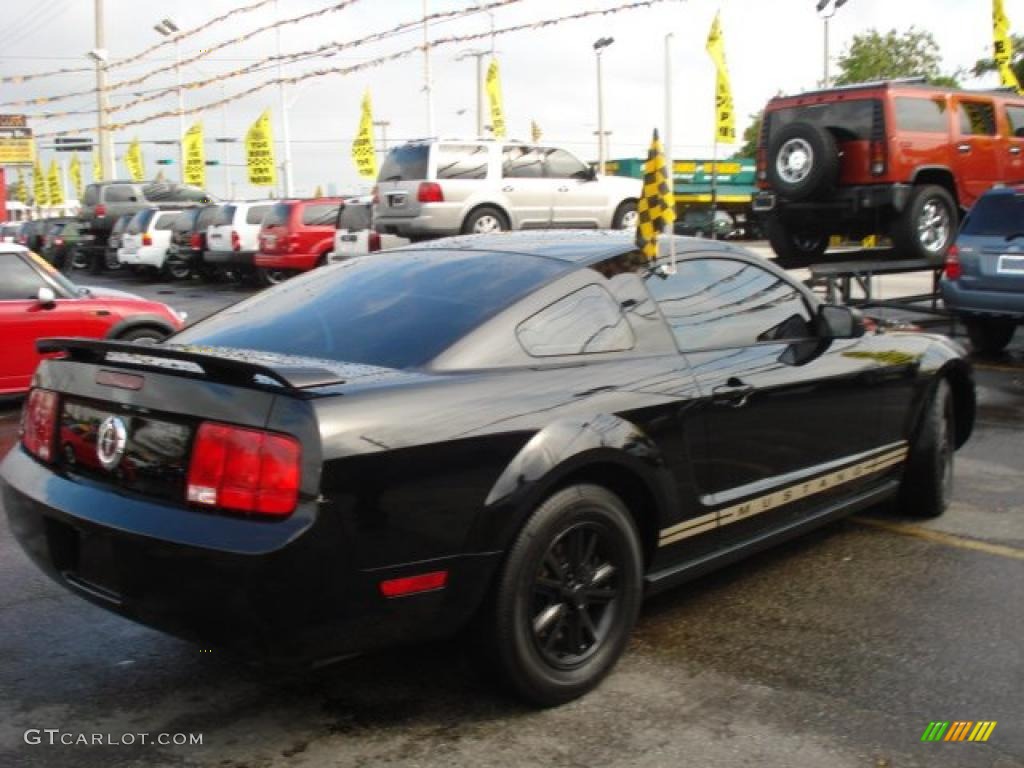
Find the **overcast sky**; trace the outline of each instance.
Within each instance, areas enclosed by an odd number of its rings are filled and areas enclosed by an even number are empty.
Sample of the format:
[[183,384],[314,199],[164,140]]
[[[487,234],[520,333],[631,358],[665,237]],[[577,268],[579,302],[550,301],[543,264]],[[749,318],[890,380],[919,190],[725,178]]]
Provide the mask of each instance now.
[[[823,25],[812,0],[672,0],[643,9],[499,36],[494,40],[501,71],[509,136],[529,140],[531,119],[541,127],[545,141],[566,146],[587,160],[596,158],[596,75],[592,42],[603,35],[616,38],[604,54],[606,119],[613,158],[644,155],[652,127],[664,125],[664,36],[674,33],[674,153],[677,158],[709,155],[712,134],[714,70],[703,46],[714,14],[720,8],[740,134],[749,119],[775,92],[793,93],[815,87],[822,77]],[[318,78],[288,89],[296,194],[311,194],[316,186],[348,191],[360,186],[348,150],[357,126],[361,92],[371,90],[376,120],[389,120],[388,142],[427,135],[427,111],[423,88],[423,55],[419,53],[362,72]],[[856,33],[872,28],[905,30],[914,24],[935,34],[948,72],[971,65],[991,50],[991,0],[849,0],[830,23],[833,59]],[[38,0],[5,5],[4,45],[0,54],[0,75],[23,74],[85,64],[84,54],[93,47],[93,0]],[[254,0],[184,0],[175,4],[105,0],[108,47],[113,60],[137,53],[161,39],[151,26],[167,13],[183,31],[204,26],[210,19]],[[352,41],[422,17],[422,0],[359,0],[349,7],[282,29],[283,53],[307,50],[329,42]],[[475,133],[475,70],[472,60],[455,61],[461,50],[490,46],[485,42],[432,48],[436,134],[468,137]],[[208,28],[181,43],[182,58],[277,20],[336,5],[339,0],[283,0]],[[272,108],[280,163],[281,117],[277,88],[268,88],[221,109],[204,112],[209,158],[220,159],[223,145],[212,145],[213,136],[240,137],[264,108]],[[270,30],[183,68],[184,81],[208,78],[275,54],[275,34]],[[625,4],[630,0],[522,0],[492,13],[496,28]],[[284,67],[287,76],[325,67],[348,66],[420,44],[421,27],[398,37]],[[95,75],[86,72],[0,86],[0,102],[92,89]],[[186,107],[198,106],[263,82],[275,73],[270,70],[186,92]],[[175,139],[178,121],[172,116],[117,133],[115,141]],[[174,61],[170,45],[136,63],[110,72],[112,85]],[[432,26],[431,38],[487,31],[491,21],[486,13]],[[94,109],[94,94],[43,106],[0,108],[4,113]],[[95,127],[95,114],[31,122],[36,132]],[[112,104],[123,103],[135,93],[175,84],[172,71],[111,93]],[[131,120],[176,107],[173,93],[116,115]],[[148,175],[157,173],[156,158],[175,156],[174,148],[144,145]],[[265,196],[267,191],[247,186],[241,167],[232,169],[236,197]],[[1024,0],[1004,0],[1013,30],[1024,29]],[[429,0],[430,12],[473,7],[471,0]],[[210,167],[207,186],[216,194],[225,194],[225,170]],[[243,162],[240,143],[231,149],[233,163]],[[164,171],[177,178],[177,164]],[[996,85],[994,77],[975,84]]]

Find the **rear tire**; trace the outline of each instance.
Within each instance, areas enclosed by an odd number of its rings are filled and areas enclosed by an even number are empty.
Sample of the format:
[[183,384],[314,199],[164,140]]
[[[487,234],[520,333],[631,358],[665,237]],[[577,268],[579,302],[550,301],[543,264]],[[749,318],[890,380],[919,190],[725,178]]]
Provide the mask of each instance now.
[[496,208],[488,206],[483,206],[471,212],[464,222],[462,229],[463,234],[487,234],[509,230],[510,226],[508,221],[504,214]]
[[1011,341],[1016,331],[1017,323],[1012,320],[993,318],[965,317],[963,319],[973,350],[978,353],[985,355],[999,355]]
[[955,428],[953,402],[949,383],[944,379],[940,379],[924,412],[917,436],[911,448],[900,490],[901,511],[916,517],[933,518],[942,515],[948,507],[953,492],[953,471],[955,444]]
[[165,277],[176,280],[186,280],[190,279],[193,273],[193,268],[189,262],[176,260],[173,261],[169,260],[164,265],[162,271]]
[[73,269],[83,270],[87,269],[91,266],[89,257],[83,252],[77,248],[72,252],[71,263]]
[[270,286],[279,285],[298,273],[294,270],[258,267],[256,271],[256,275],[258,283],[263,286]]
[[506,680],[519,695],[540,706],[553,706],[575,699],[598,685],[622,655],[639,611],[642,597],[642,554],[639,538],[629,512],[618,496],[596,485],[575,485],[556,492],[538,507],[523,526],[500,572],[491,606],[490,639],[497,665]]
[[828,246],[828,235],[809,225],[802,228],[791,227],[777,216],[772,216],[767,219],[765,228],[768,239],[775,254],[777,265],[785,269],[805,268],[820,261]]
[[914,188],[903,211],[893,226],[892,237],[901,257],[927,260],[934,266],[941,266],[956,235],[958,220],[957,206],[952,196],[945,188],[935,185],[922,185]]
[[619,205],[614,214],[612,222],[612,228],[619,230],[631,230],[636,228],[638,223],[637,202],[633,200],[627,200]]

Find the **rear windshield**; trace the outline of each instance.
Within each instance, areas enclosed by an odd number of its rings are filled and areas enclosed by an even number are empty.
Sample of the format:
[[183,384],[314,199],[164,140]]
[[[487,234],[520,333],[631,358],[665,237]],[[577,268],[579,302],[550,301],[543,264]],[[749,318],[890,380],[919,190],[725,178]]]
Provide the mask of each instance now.
[[93,206],[99,201],[98,188],[95,184],[91,184],[86,187],[83,198],[83,205]]
[[168,212],[164,213],[161,213],[157,219],[155,225],[155,230],[171,230],[180,213],[178,212]]
[[220,209],[216,207],[209,206],[199,209],[198,217],[196,224],[195,229],[199,231],[205,231],[207,227],[213,224],[219,210]]
[[962,233],[969,235],[1006,237],[1016,233],[1024,234],[1024,194],[997,194],[980,198],[970,210],[962,226]]
[[393,148],[386,157],[379,172],[378,181],[393,181],[422,180],[427,178],[427,170],[429,154],[429,144],[414,144]]
[[215,217],[212,223],[215,226],[229,226],[233,224],[236,206],[230,205],[226,205],[219,208]]
[[303,207],[302,214],[302,224],[308,226],[329,226],[333,227],[339,211],[339,204],[307,204]]
[[783,127],[796,122],[809,123],[823,129],[829,129],[839,140],[871,140],[876,102],[869,98],[785,108],[770,112],[769,130],[773,134]]
[[573,265],[539,257],[501,253],[473,253],[432,250],[395,252],[350,260],[294,279],[239,303],[175,336],[175,343],[232,347],[405,369],[425,364],[497,312],[561,274],[573,269]]
[[259,225],[262,223],[265,216],[272,206],[268,205],[259,205],[255,206],[251,206],[246,213],[246,224],[253,225]]
[[173,230],[177,232],[183,232],[190,231],[193,227],[196,218],[198,214],[198,210],[194,210],[185,211],[179,214],[173,223]]
[[129,223],[134,217],[127,215],[118,218],[112,229],[112,234],[119,234],[125,231]]
[[262,223],[263,226],[287,226],[288,224],[292,203],[280,203],[273,206],[267,214]]
[[354,231],[359,231],[369,229],[372,223],[372,214],[370,205],[362,203],[350,203],[345,205],[341,208],[335,225],[337,229],[344,229]]
[[150,221],[155,214],[155,210],[151,209],[145,209],[135,214],[130,221],[125,231],[129,234],[139,234],[145,231],[148,227]]

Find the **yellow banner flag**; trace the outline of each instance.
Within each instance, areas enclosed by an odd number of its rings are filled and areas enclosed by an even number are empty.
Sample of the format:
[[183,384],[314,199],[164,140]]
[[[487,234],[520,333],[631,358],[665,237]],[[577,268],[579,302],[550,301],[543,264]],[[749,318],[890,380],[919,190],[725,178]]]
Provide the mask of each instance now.
[[354,164],[360,177],[376,179],[377,173],[377,164],[374,146],[372,107],[370,94],[368,90],[363,95],[361,106],[361,115],[357,134],[352,144],[351,155]]
[[707,41],[707,51],[715,64],[716,72],[715,138],[716,143],[734,144],[736,140],[735,120],[731,87],[726,62],[724,44],[719,14],[716,13]]
[[505,117],[504,117],[500,79],[499,67],[496,59],[492,59],[487,71],[485,85],[490,105],[492,131],[494,138],[504,138],[506,134]]
[[81,164],[77,153],[75,153],[69,165],[69,175],[71,186],[77,200],[81,201],[83,196],[84,189],[83,184]]
[[1011,87],[1020,92],[1021,88],[1012,66],[1012,43],[1009,33],[1009,21],[1004,11],[1003,0],[993,0],[993,23],[994,57],[1000,75],[1001,85]]
[[247,132],[245,139],[246,160],[249,183],[255,186],[274,186],[276,182],[276,169],[272,130],[270,118],[270,111],[266,110],[252,125]]
[[536,121],[531,120],[531,140],[534,142],[540,142],[542,135],[542,130]]
[[18,167],[17,170],[17,180],[15,190],[15,198],[20,202],[27,205],[29,199],[27,186],[22,168]]
[[33,167],[33,189],[34,205],[41,207],[47,207],[49,204],[49,198],[46,180],[38,155],[37,154]]
[[49,201],[51,206],[61,206],[65,203],[65,198],[61,175],[56,159],[52,159],[47,175],[47,185]]
[[647,260],[653,261],[658,257],[657,235],[668,228],[670,236],[672,232],[671,224],[675,219],[675,202],[671,176],[657,130],[655,130],[644,167],[642,193],[637,205],[637,221],[636,244]]
[[205,189],[206,180],[204,138],[203,123],[197,122],[188,129],[183,138],[183,150],[184,160],[183,179],[184,183]]
[[145,177],[145,170],[144,159],[139,141],[136,137],[131,143],[123,158],[127,170],[131,179],[136,182],[143,181]]
[[92,154],[92,174],[94,182],[98,182],[103,181],[103,169],[99,159],[98,153],[94,151]]

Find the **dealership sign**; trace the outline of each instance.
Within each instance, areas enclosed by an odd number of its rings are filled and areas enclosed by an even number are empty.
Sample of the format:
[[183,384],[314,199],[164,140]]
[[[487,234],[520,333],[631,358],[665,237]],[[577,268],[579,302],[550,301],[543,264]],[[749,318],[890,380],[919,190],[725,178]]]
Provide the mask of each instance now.
[[0,166],[7,165],[31,165],[33,161],[32,132],[27,126],[26,117],[22,115],[0,115]]

